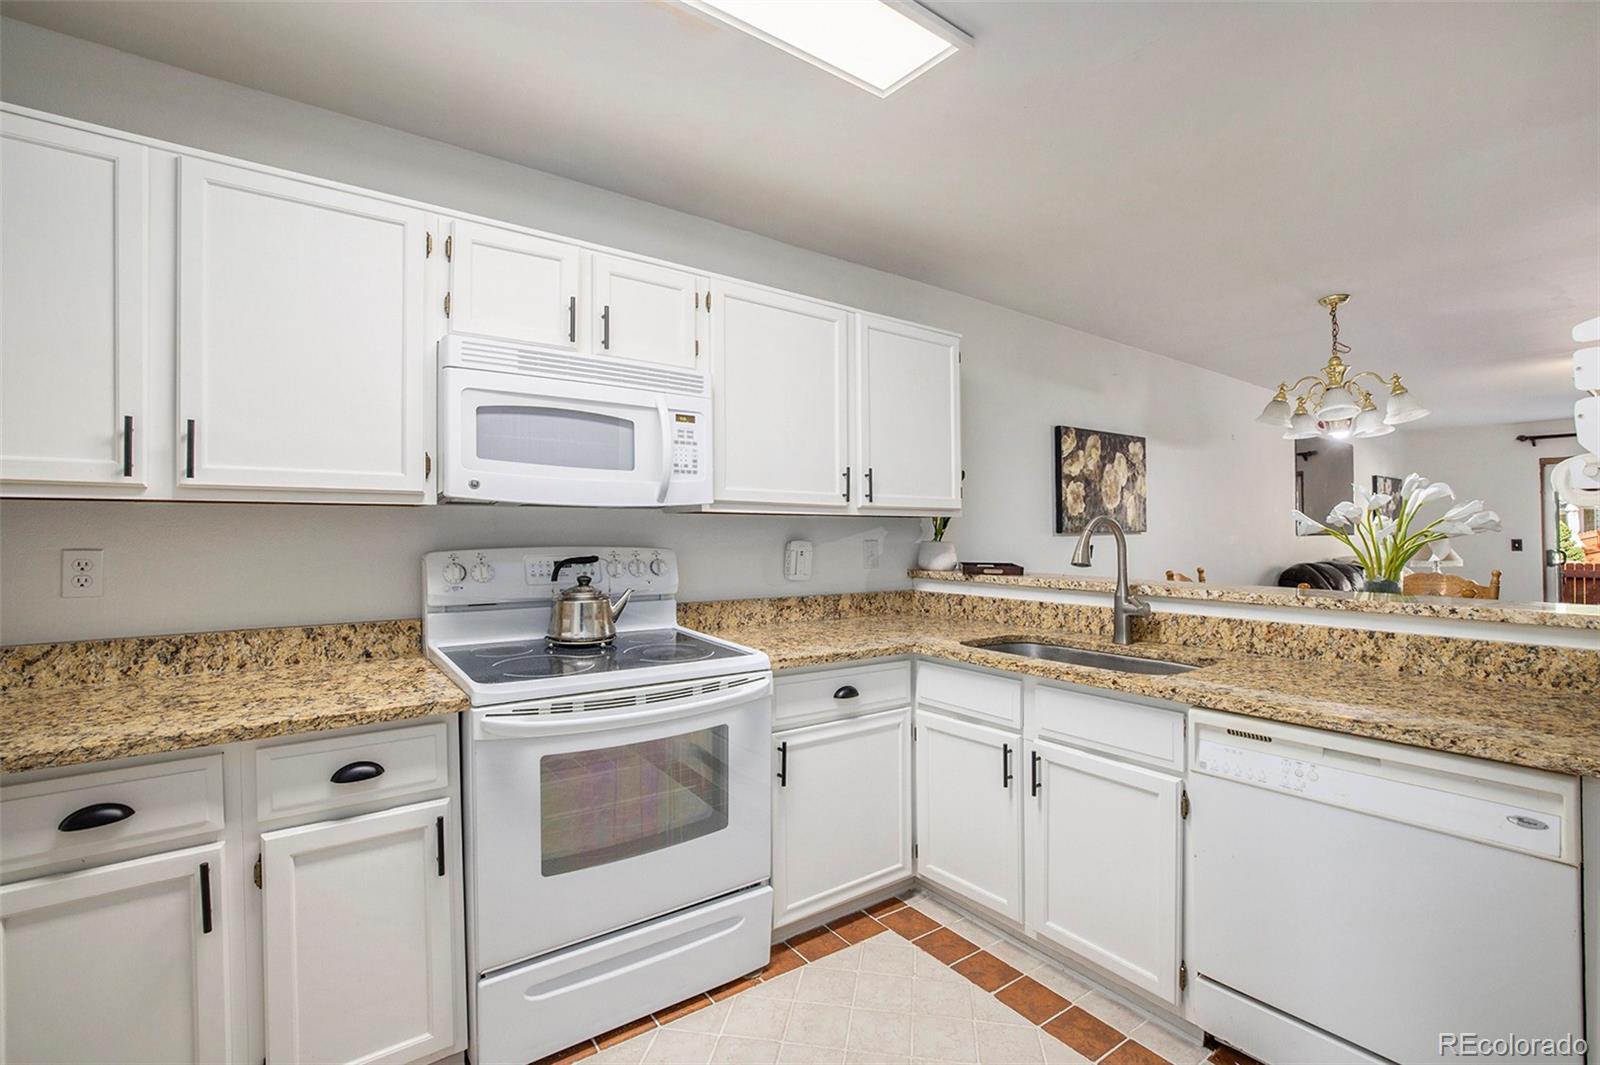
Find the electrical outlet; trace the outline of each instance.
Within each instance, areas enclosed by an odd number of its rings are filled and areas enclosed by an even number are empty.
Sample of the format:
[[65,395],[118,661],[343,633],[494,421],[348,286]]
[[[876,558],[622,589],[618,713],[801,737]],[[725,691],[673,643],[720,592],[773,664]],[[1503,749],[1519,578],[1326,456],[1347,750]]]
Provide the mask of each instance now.
[[866,569],[878,569],[881,558],[881,543],[879,539],[872,538],[863,540],[863,564]]
[[62,553],[61,574],[61,596],[65,598],[98,597],[103,596],[104,568],[103,549],[64,549]]

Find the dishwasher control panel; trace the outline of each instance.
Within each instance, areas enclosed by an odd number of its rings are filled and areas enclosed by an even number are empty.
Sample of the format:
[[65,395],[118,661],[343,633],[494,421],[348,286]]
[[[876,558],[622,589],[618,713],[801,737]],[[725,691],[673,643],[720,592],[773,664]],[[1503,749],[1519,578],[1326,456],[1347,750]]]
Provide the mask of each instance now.
[[1312,762],[1262,751],[1230,746],[1206,738],[1199,743],[1196,768],[1216,776],[1305,794],[1309,786],[1313,795],[1323,790],[1324,776],[1319,765]]

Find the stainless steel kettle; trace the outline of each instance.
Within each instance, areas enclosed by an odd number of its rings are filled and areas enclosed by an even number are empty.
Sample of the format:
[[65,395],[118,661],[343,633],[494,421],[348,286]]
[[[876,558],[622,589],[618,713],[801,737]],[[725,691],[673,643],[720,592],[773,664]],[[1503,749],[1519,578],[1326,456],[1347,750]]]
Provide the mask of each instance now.
[[[587,574],[578,575],[576,584],[559,592],[554,599],[547,635],[549,642],[563,646],[595,646],[611,642],[616,635],[615,622],[627,606],[633,590],[629,589],[614,601],[592,586],[592,578]],[[559,576],[560,569],[570,564],[575,565],[599,561],[594,555],[558,561],[553,575]]]

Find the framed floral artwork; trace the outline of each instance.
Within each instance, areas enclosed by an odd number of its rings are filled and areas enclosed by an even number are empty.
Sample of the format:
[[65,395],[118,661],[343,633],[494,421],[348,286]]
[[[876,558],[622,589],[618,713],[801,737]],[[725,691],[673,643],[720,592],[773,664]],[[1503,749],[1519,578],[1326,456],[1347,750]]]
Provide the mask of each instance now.
[[1115,518],[1129,534],[1147,531],[1146,502],[1147,496],[1146,441],[1143,437],[1058,425],[1054,430],[1054,452],[1057,476],[1055,511],[1055,533],[1060,534],[1080,533],[1094,517],[1104,514]]

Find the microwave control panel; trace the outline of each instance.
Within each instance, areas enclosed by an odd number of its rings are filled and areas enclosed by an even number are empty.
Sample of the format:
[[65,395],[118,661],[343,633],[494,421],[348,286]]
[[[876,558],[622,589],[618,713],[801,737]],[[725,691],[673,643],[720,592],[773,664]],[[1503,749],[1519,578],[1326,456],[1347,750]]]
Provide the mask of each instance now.
[[697,412],[671,411],[672,471],[675,477],[698,478],[707,464],[705,458],[705,415]]

